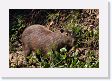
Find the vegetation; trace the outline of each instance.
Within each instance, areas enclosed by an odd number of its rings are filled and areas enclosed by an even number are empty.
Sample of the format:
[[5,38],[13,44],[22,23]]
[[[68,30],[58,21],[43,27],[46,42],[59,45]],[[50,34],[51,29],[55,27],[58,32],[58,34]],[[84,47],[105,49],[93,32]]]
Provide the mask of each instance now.
[[[9,12],[9,48],[10,46],[9,53],[9,67],[12,68],[25,68],[23,67],[32,68],[75,68],[98,68],[99,66],[99,16],[99,10],[95,9],[67,9],[61,9],[63,10],[57,9],[52,9],[54,10],[48,9],[38,10],[32,9],[26,9],[28,10],[22,9],[10,9]],[[61,48],[60,51],[49,51],[47,55],[47,56],[42,55],[40,51],[37,49],[38,50],[34,53],[32,53],[26,58],[28,59],[27,63],[26,63],[23,51],[22,50],[21,34],[27,26],[33,25],[34,24],[40,24],[45,26],[49,28],[50,30],[55,31],[59,29],[65,29],[73,31],[75,42],[74,46],[69,50],[68,51],[66,47]]]

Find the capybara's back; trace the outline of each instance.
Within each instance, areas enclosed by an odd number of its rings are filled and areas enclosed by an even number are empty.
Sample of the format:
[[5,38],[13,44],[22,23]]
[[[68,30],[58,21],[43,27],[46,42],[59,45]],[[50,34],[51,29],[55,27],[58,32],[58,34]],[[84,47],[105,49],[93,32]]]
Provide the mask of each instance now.
[[47,51],[55,50],[59,49],[66,45],[72,47],[74,42],[74,40],[71,36],[67,35],[66,34],[59,31],[53,32],[45,27],[41,25],[33,25],[28,27],[24,30],[24,31],[22,35],[23,50],[25,55],[28,56],[26,55],[30,54],[31,51],[36,51],[38,48],[43,54],[47,54],[49,52]]

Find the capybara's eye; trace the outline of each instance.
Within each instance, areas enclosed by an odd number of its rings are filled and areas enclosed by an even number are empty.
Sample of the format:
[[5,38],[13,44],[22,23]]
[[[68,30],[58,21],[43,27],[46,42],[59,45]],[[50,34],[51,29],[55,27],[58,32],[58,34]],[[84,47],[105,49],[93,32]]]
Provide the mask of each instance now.
[[66,33],[66,36],[68,36],[68,33]]

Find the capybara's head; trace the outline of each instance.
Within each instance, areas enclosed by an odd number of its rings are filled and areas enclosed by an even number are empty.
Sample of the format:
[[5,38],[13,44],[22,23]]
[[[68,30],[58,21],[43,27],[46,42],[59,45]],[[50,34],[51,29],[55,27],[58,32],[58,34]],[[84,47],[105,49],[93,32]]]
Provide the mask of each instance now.
[[67,44],[68,49],[70,46],[70,48],[74,46],[74,41],[75,41],[73,33],[71,30],[67,30],[61,29],[60,31],[62,35],[62,39],[64,40],[65,44],[66,46]]

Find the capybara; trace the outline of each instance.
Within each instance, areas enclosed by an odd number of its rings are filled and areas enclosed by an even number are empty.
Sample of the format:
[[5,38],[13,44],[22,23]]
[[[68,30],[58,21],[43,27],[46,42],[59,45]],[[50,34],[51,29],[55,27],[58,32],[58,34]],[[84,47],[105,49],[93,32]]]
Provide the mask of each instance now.
[[40,25],[36,24],[38,25],[32,25],[26,28],[23,32],[22,37],[23,49],[25,56],[28,56],[29,55],[31,51],[36,51],[37,49],[41,50],[42,54],[46,54],[50,51],[53,50],[57,50],[65,46],[68,47],[72,47],[74,43],[74,39],[70,34],[65,32],[61,30],[58,30],[54,32],[48,29],[44,26]]

